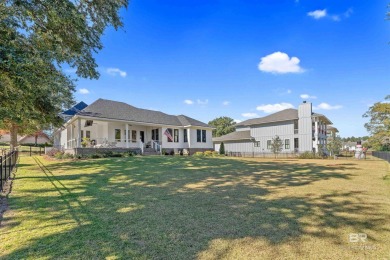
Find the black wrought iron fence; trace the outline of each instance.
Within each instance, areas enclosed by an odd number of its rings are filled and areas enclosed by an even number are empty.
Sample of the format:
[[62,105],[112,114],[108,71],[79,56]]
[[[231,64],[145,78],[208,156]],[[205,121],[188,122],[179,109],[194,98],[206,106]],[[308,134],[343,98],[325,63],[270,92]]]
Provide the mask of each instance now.
[[22,145],[18,147],[19,155],[20,156],[30,156],[39,155],[43,155],[45,150],[44,147],[36,146],[26,146]]
[[13,150],[15,151],[10,151],[4,154],[0,155],[0,191],[3,191],[5,183],[7,182],[16,166],[17,161],[19,152],[17,151],[19,150]]
[[375,157],[386,160],[386,161],[390,162],[390,152],[382,151],[374,151],[373,150],[372,155]]

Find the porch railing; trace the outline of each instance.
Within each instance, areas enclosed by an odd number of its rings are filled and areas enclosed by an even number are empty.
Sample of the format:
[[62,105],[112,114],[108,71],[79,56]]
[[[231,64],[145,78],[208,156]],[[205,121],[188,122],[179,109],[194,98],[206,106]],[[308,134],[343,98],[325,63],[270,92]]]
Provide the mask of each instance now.
[[161,155],[162,153],[162,146],[159,142],[152,140],[151,141],[151,146],[155,151],[156,152],[160,153]]
[[69,149],[76,148],[83,148],[81,147],[90,148],[140,148],[143,152],[144,144],[142,141],[138,140],[134,142],[135,141],[129,140],[128,144],[125,140],[121,140],[102,138],[92,138],[87,142],[83,143],[81,140],[79,143],[77,139],[72,139],[67,141],[67,146],[65,147]]

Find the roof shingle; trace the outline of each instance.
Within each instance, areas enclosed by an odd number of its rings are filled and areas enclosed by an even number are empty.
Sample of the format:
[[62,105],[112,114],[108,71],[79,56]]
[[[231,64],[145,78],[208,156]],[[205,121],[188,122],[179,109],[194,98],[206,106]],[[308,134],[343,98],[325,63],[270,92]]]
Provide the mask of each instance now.
[[250,134],[250,130],[246,130],[244,131],[236,131],[220,137],[217,137],[213,138],[213,141],[218,142],[226,141],[243,140],[250,140],[251,138]]
[[194,126],[207,127],[211,127],[204,123],[184,115],[177,116],[171,115],[166,114],[162,112],[144,109],[137,108],[122,102],[115,101],[102,99],[98,99],[90,105],[81,111],[77,113],[77,115],[95,117],[99,118],[114,119],[144,123],[160,124],[164,125],[181,126],[187,126],[191,125]]
[[247,126],[261,124],[276,122],[283,121],[293,120],[298,119],[298,110],[296,109],[286,109],[284,110],[283,110],[267,116],[259,118],[249,119],[237,124],[236,126]]

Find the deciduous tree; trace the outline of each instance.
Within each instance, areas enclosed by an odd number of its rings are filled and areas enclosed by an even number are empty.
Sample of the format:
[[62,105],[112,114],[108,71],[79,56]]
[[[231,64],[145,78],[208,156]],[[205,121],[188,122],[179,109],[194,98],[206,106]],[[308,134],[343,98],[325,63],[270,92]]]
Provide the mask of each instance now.
[[339,154],[342,147],[342,142],[340,137],[338,136],[334,136],[336,137],[330,137],[328,138],[326,147],[328,151],[329,151],[331,156],[334,156]]
[[235,120],[229,117],[223,116],[221,117],[216,118],[208,123],[211,126],[215,127],[215,128],[212,132],[213,137],[219,137],[230,133],[235,131]]
[[116,29],[122,26],[122,22],[118,13],[121,7],[127,7],[127,0],[108,0],[104,1],[70,0],[6,0],[0,2],[0,127],[6,128],[11,131],[11,147],[16,145],[16,136],[21,130],[35,132],[40,125],[53,124],[60,124],[58,113],[65,107],[73,104],[74,81],[62,72],[62,66],[66,64],[75,69],[78,76],[87,78],[96,79],[99,75],[93,54],[97,52],[103,47],[99,39],[107,26],[112,26]]
[[[382,149],[385,144],[386,140],[390,137],[390,102],[377,102],[369,108],[369,110],[362,116],[370,119],[364,126],[371,135],[369,142],[371,146],[375,149]],[[390,101],[390,95],[384,99]]]
[[273,139],[272,137],[271,146],[271,150],[273,154],[274,152],[275,158],[277,158],[278,154],[282,151],[283,147],[283,143],[279,136],[277,134]]

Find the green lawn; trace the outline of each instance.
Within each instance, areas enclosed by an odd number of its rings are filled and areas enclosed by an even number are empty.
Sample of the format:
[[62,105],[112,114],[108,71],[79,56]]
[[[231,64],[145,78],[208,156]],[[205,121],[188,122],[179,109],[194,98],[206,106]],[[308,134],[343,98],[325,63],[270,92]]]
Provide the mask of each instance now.
[[[175,157],[139,157],[73,161],[49,161],[41,157],[22,157],[8,202],[11,208],[5,213],[0,229],[0,259],[51,259],[56,258],[79,259],[213,259],[217,258],[234,259],[243,258],[260,259],[299,258],[322,259],[354,259],[359,258],[390,259],[390,182],[385,176],[389,174],[389,164],[379,160],[356,161],[352,160],[290,160]],[[349,233],[365,233],[368,237],[366,242],[349,243]]]

